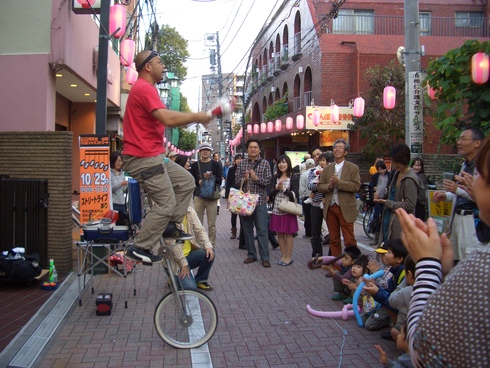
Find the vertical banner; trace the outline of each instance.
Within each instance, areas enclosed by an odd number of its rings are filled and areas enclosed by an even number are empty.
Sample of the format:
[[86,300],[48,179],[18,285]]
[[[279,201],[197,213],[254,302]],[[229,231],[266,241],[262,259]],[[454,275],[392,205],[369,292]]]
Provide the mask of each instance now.
[[110,166],[110,140],[108,135],[93,135],[79,135],[80,162],[80,219],[82,224],[87,223],[88,221],[100,219],[111,207]]
[[423,99],[421,83],[422,79],[422,72],[409,72],[408,79],[408,86],[409,104],[408,108],[409,126],[410,127],[409,132],[408,131],[410,142],[409,146],[412,153],[422,153],[423,137]]

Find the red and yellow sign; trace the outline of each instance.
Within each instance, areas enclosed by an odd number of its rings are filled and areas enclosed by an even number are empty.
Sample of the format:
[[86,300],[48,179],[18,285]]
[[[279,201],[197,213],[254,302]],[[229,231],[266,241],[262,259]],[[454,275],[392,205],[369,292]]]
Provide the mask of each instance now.
[[110,140],[108,135],[79,135],[80,161],[80,220],[82,224],[102,218],[105,213],[111,208],[110,158]]

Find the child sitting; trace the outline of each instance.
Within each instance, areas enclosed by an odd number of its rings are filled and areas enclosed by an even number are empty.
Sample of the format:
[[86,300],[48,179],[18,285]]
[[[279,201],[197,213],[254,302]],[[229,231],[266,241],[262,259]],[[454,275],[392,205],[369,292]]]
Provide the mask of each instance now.
[[389,302],[390,306],[398,310],[396,325],[389,331],[383,332],[380,336],[384,339],[396,341],[402,325],[406,322],[412,291],[412,287],[415,281],[415,264],[410,255],[406,256],[404,263],[405,278],[391,294],[389,298]]
[[395,360],[388,360],[386,353],[381,347],[380,345],[375,345],[376,350],[380,353],[380,361],[384,368],[397,368],[395,367],[413,368],[414,367],[411,361],[409,350],[406,337],[407,333],[407,326],[405,322],[401,327],[399,334],[397,335],[396,344],[398,349],[403,351],[404,353]]
[[[366,285],[363,290],[373,297],[375,301],[379,303],[382,307],[373,314],[368,316],[362,316],[364,323],[364,327],[368,330],[378,330],[390,324],[392,319],[396,321],[397,310],[390,306],[389,301],[389,296],[403,280],[405,276],[404,267],[404,262],[405,258],[408,254],[408,252],[400,239],[394,239],[381,244],[381,246],[374,251],[381,254],[381,259],[384,264],[390,267],[379,280],[366,280]],[[383,287],[378,286],[383,284]]]
[[[351,270],[352,275],[356,281],[353,282],[346,279],[342,279],[342,283],[348,286],[351,292],[351,296],[352,298],[357,288],[362,281],[362,279],[365,274],[369,274],[368,264],[369,260],[368,256],[362,255],[355,260]],[[358,302],[364,314],[368,315],[373,313],[376,309],[380,307],[379,303],[375,302],[373,297],[363,291],[360,295]]]
[[356,246],[350,245],[345,247],[343,254],[341,259],[334,263],[335,266],[341,270],[336,272],[331,262],[336,258],[332,256],[325,256],[318,258],[319,262],[321,258],[322,265],[323,264],[321,268],[327,272],[326,276],[333,278],[334,291],[339,294],[332,296],[332,300],[343,301],[345,304],[352,303],[352,299],[350,290],[348,286],[342,283],[342,279],[346,279],[352,281],[354,281],[351,271],[352,266],[354,262],[361,254],[360,249]]

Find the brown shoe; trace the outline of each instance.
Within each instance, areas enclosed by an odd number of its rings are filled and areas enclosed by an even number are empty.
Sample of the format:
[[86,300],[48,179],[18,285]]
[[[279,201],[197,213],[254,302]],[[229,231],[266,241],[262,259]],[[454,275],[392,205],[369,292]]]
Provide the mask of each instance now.
[[271,264],[269,260],[266,260],[262,262],[263,267],[267,268],[271,267]]
[[246,258],[244,261],[245,264],[247,264],[257,261],[257,258]]

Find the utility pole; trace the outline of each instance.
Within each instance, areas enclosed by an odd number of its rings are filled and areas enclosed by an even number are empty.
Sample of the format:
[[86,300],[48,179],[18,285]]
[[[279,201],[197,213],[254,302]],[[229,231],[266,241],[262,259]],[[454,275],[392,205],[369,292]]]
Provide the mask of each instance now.
[[[216,32],[217,59],[218,77],[219,82],[218,85],[218,92],[219,98],[223,97],[223,82],[222,77],[221,60],[220,51],[219,32]],[[223,116],[219,117],[220,140],[219,146],[220,148],[220,155],[223,159],[226,163],[226,153],[224,140],[223,123]]]
[[108,55],[108,48],[109,36],[107,33],[109,25],[110,0],[101,0],[100,17],[100,21],[98,53],[97,82],[96,105],[96,134],[106,134],[107,108],[107,77],[108,73],[107,69]]
[[422,154],[423,138],[423,94],[421,84],[422,80],[420,58],[421,54],[420,41],[419,0],[404,0],[405,43],[405,81],[406,85],[405,92],[406,119],[405,124],[406,144],[410,149],[412,154]]

